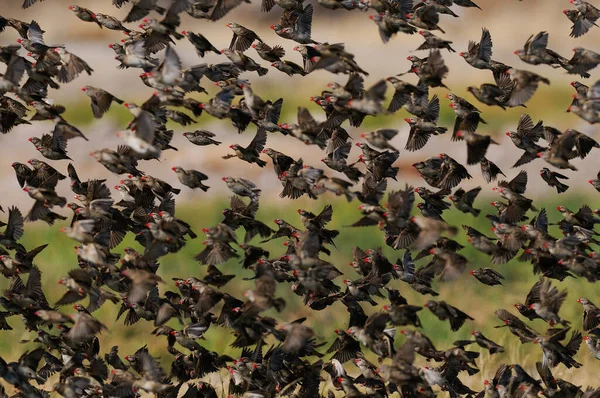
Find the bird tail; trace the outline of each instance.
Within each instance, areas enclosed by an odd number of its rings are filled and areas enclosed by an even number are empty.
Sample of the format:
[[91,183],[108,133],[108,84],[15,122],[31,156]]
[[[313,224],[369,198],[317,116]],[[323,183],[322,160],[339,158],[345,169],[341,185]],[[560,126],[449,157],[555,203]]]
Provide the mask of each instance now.
[[355,198],[354,197],[353,193],[348,190],[344,192],[346,198],[348,202],[353,202],[351,201]]
[[389,168],[386,174],[386,176],[395,180],[396,180],[396,176],[399,171],[399,167],[392,167],[390,168]]
[[268,73],[268,69],[263,67],[261,67],[257,69],[257,72],[259,76],[263,76],[267,74]]
[[273,305],[275,309],[279,312],[280,312],[285,308],[286,304],[285,300],[282,298],[277,298],[273,301]]
[[569,186],[565,184],[559,182],[559,183],[556,188],[558,193],[562,193],[568,190]]
[[50,77],[47,81],[49,86],[54,89],[59,89],[60,87],[61,86],[52,79]]

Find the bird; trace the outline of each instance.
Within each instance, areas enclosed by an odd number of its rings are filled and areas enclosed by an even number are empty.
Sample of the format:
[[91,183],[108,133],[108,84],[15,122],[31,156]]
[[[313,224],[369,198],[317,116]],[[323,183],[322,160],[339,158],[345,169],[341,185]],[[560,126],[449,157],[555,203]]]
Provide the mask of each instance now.
[[478,69],[490,69],[491,67],[489,63],[492,55],[492,39],[489,30],[483,28],[481,38],[478,44],[470,40],[467,52],[460,52],[459,56],[463,57],[468,64]]
[[558,179],[569,179],[569,177],[559,173],[553,172],[544,166],[540,172],[541,176],[548,185],[557,189],[557,193],[563,193],[570,187],[563,183]]
[[208,186],[204,185],[202,181],[208,180],[208,176],[201,172],[194,170],[189,169],[187,170],[177,166],[171,168],[177,175],[178,178],[181,183],[193,189],[198,188],[206,192],[209,188]]
[[477,278],[481,282],[487,285],[491,286],[498,285],[502,285],[502,280],[505,279],[501,274],[489,267],[486,267],[475,270],[470,271],[470,274]]
[[183,132],[183,136],[195,145],[203,146],[208,145],[220,145],[222,142],[215,140],[216,135],[210,131],[204,130],[198,130],[191,132]]
[[233,144],[229,147],[235,151],[235,155],[227,155],[222,158],[226,159],[236,157],[249,163],[256,163],[260,167],[264,167],[268,164],[265,161],[259,158],[261,152],[266,144],[267,138],[266,130],[263,128],[259,128],[256,134],[253,139],[248,145],[247,147],[243,147],[238,144]]
[[437,302],[433,300],[430,300],[424,304],[424,305],[441,320],[449,320],[452,330],[455,331],[459,330],[466,320],[474,320],[470,316],[443,301]]
[[84,86],[81,90],[90,98],[91,102],[92,111],[95,118],[101,118],[105,112],[109,110],[111,105],[113,101],[118,104],[122,104],[125,102],[102,89],[97,88],[90,86]]
[[[361,0],[263,0],[260,6],[265,18],[251,18],[249,0],[112,0],[99,13],[76,5],[62,7],[51,1],[24,0],[23,21],[13,18],[10,6],[0,15],[0,64],[0,124],[6,160],[16,174],[4,183],[0,215],[0,335],[4,341],[22,340],[0,357],[1,396],[21,396],[156,396],[332,397],[439,396],[594,396],[599,390],[592,362],[600,358],[600,317],[593,293],[598,279],[600,210],[591,205],[595,191],[578,188],[585,180],[600,192],[593,124],[600,123],[600,83],[595,77],[600,54],[575,42],[570,59],[552,50],[548,40],[574,41],[595,28],[600,11],[585,0],[571,0],[570,31],[547,26],[559,9],[505,1],[502,11],[467,0]],[[469,66],[449,62],[460,39],[449,23],[480,26],[490,16],[509,27],[511,13],[537,16],[540,27],[513,54],[484,27],[478,42],[468,41],[468,50],[459,54]],[[415,52],[399,53],[394,45],[410,35],[424,38]],[[94,41],[75,46],[98,27],[110,43],[111,53]],[[579,75],[572,98],[561,87],[560,73]],[[383,74],[383,64],[395,69],[396,59],[410,61],[408,72]],[[580,288],[577,308],[564,287],[575,282]],[[213,45],[225,31],[234,36],[223,51]],[[360,45],[370,33],[379,35],[383,43]],[[204,29],[199,25],[227,17],[231,22]],[[48,43],[60,29],[67,45]],[[495,134],[499,125],[511,126],[507,139]],[[568,112],[558,113],[546,104],[568,104]],[[478,328],[462,341],[467,320]],[[524,299],[508,311],[503,304],[518,296]],[[531,177],[532,162],[539,162],[540,179]],[[76,78],[83,82],[82,92],[67,87]],[[489,354],[507,359],[490,368]],[[352,23],[335,38],[330,29]],[[467,90],[480,104],[457,95]],[[68,26],[56,25],[63,14],[70,18]],[[407,126],[396,123],[404,107]],[[116,57],[115,70],[101,63]],[[36,149],[44,161],[24,154]],[[577,378],[561,369],[578,368]],[[578,354],[583,341],[590,353]],[[372,16],[355,19],[358,10]],[[96,162],[81,160],[87,152]]]

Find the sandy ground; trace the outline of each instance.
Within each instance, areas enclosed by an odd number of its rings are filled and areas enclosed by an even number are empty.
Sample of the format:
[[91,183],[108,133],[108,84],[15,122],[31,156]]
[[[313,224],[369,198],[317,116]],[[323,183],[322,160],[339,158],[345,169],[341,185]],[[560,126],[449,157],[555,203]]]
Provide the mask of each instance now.
[[[1,15],[27,20],[36,19],[46,31],[45,39],[48,44],[63,44],[70,51],[86,60],[95,70],[92,76],[82,76],[50,94],[56,103],[69,104],[88,100],[79,87],[88,84],[104,88],[124,100],[141,102],[153,92],[138,79],[139,70],[115,70],[114,53],[106,46],[123,38],[119,32],[99,29],[96,25],[80,21],[67,8],[70,2],[59,0],[47,0],[25,11],[3,0]],[[465,50],[469,39],[478,40],[483,25],[491,31],[494,43],[494,59],[525,69],[533,69],[512,54],[530,35],[542,30],[550,31],[550,47],[568,57],[573,47],[578,46],[594,49],[600,28],[577,40],[568,37],[570,23],[562,13],[562,8],[570,6],[568,1],[507,1],[479,0],[479,4],[485,11],[474,9],[456,9],[461,18],[443,17],[441,24],[457,51]],[[375,25],[367,18],[370,13],[352,12],[331,12],[315,4],[316,10],[312,37],[319,41],[345,42],[349,51],[355,54],[358,64],[372,74],[366,81],[367,86],[381,78],[405,71],[410,63],[404,58],[422,42],[420,35],[395,37],[387,45],[381,42]],[[255,130],[251,128],[241,136],[237,136],[229,122],[212,120],[209,115],[202,115],[203,127],[215,132],[224,143],[218,147],[197,147],[190,144],[180,134],[187,129],[176,127],[177,135],[173,143],[180,151],[165,151],[160,161],[144,162],[141,169],[162,179],[173,181],[172,165],[198,169],[209,174],[213,191],[226,192],[220,177],[224,175],[249,177],[265,190],[280,190],[270,167],[266,172],[235,159],[221,162],[220,157],[231,151],[227,148],[231,143],[248,144]],[[266,14],[260,12],[257,0],[251,5],[244,5],[216,23],[184,17],[181,28],[205,34],[217,48],[228,47],[232,32],[223,25],[228,21],[236,21],[254,30],[270,45],[281,44],[288,53],[287,59],[300,63],[300,56],[291,50],[296,43],[279,38],[268,26],[277,22],[279,10]],[[123,126],[118,126],[109,114],[102,119],[80,127],[90,139],[90,143],[77,139],[69,142],[69,153],[83,178],[94,177],[108,178],[112,186],[119,180],[90,158],[89,151],[104,147],[115,148],[120,141],[115,135]],[[267,92],[274,97],[294,98],[293,102],[306,105],[319,118],[322,112],[306,97],[320,92],[326,82],[333,80],[344,82],[346,78],[319,71],[306,78],[290,78],[273,68],[265,79],[256,79],[253,74],[242,76],[252,78],[255,93]],[[38,155],[26,138],[39,136],[53,128],[49,122],[20,127],[0,139],[6,155],[0,159],[0,183],[4,189],[2,205],[27,197],[19,190],[10,165],[13,161],[24,161]],[[423,150],[416,153],[401,151],[399,183],[421,184],[410,164],[443,151],[460,160],[466,157],[466,149],[463,143],[450,143],[448,136],[434,138]],[[462,93],[465,87],[491,81],[490,73],[471,68],[456,54],[443,52],[450,71],[446,85]],[[309,147],[276,134],[269,137],[267,146],[284,151],[295,157],[303,157],[307,163],[318,166],[323,153],[316,147]],[[594,135],[597,129],[589,126],[572,114],[549,114],[542,105],[525,110],[536,120],[543,119],[548,124],[563,128],[570,127]],[[541,65],[533,70],[551,79],[552,88],[543,88],[536,95],[547,97],[547,101],[569,104],[570,98],[554,93],[553,87],[567,88],[574,76]],[[509,169],[519,155],[502,134],[497,137],[503,145],[490,147],[488,157],[499,165],[510,178],[517,172]],[[593,156],[583,161],[574,161],[581,172],[568,182],[586,192],[593,192],[587,182],[598,170],[598,163]],[[176,48],[185,66],[206,62],[213,63],[225,61],[224,57],[212,54],[201,60],[186,39],[178,42]],[[129,7],[117,10],[107,1],[80,0],[78,5],[123,18]],[[397,147],[403,148],[409,129],[404,120],[405,112],[387,119],[390,127],[401,131],[392,143]],[[545,184],[537,175],[544,162],[538,161],[524,168],[532,174],[532,196]],[[513,109],[507,112],[506,122],[501,131],[514,129],[522,110]],[[474,178],[465,187],[484,184],[477,165],[469,169]],[[18,35],[8,28],[0,37],[0,44],[14,43]],[[185,190],[184,198],[206,197],[206,194]],[[50,162],[65,171],[67,162]],[[443,91],[439,91],[443,108],[447,105]],[[349,129],[356,139],[363,130]],[[60,193],[70,196],[68,188],[63,186]],[[247,55],[259,59],[252,48]],[[356,147],[350,158],[359,156]],[[482,126],[481,131],[494,133]],[[214,92],[207,81],[204,85]]]

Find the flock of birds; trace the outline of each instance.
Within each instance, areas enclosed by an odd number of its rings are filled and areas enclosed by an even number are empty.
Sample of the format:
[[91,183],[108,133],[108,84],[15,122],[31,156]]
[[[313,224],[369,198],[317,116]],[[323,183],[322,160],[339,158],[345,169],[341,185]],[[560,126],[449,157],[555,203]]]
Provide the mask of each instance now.
[[[20,36],[17,44],[0,47],[0,59],[7,67],[0,79],[0,129],[5,134],[16,126],[52,120],[53,131],[29,139],[45,160],[12,163],[19,184],[33,202],[25,218],[17,207],[9,207],[1,238],[0,273],[11,282],[0,298],[0,330],[21,320],[38,346],[11,363],[0,357],[0,377],[16,389],[15,397],[49,397],[48,380],[53,377],[53,391],[65,397],[134,397],[145,391],[160,397],[274,396],[313,397],[342,395],[348,397],[432,397],[445,390],[453,397],[600,397],[600,389],[553,377],[555,367],[580,368],[575,356],[584,340],[590,354],[600,361],[600,309],[582,297],[583,322],[563,319],[559,312],[568,294],[551,281],[574,277],[596,282],[600,277],[598,209],[557,207],[561,237],[551,236],[547,212],[525,196],[529,176],[523,169],[502,181],[503,171],[485,156],[489,146],[497,144],[490,136],[476,133],[484,121],[477,106],[451,92],[446,95],[456,116],[450,139],[467,144],[467,166],[479,164],[486,183],[495,183],[497,214],[487,214],[492,234],[462,225],[471,245],[498,266],[513,259],[530,263],[539,279],[515,310],[497,309],[498,325],[540,354],[535,373],[518,364],[502,364],[477,392],[460,380],[479,373],[480,347],[491,355],[507,350],[475,329],[472,340],[457,341],[449,348],[437,349],[419,321],[422,306],[407,302],[400,291],[409,288],[436,299],[433,281],[453,281],[467,271],[485,285],[502,285],[504,277],[493,267],[474,269],[460,251],[464,247],[452,239],[460,229],[443,221],[443,213],[453,205],[468,218],[481,216],[475,204],[480,188],[464,191],[460,182],[473,178],[466,166],[444,153],[414,164],[427,186],[387,188],[397,179],[399,150],[389,143],[399,131],[383,128],[357,137],[358,159],[350,160],[353,139],[342,125],[360,126],[366,117],[408,110],[409,137],[404,150],[418,151],[449,129],[438,124],[440,101],[428,88],[443,87],[448,71],[440,50],[455,51],[449,41],[430,32],[442,31],[440,15],[457,17],[451,7],[480,7],[470,0],[320,0],[318,5],[331,9],[370,11],[384,43],[397,34],[421,34],[425,40],[418,50],[429,50],[428,57],[409,56],[410,70],[364,88],[364,71],[342,43],[317,42],[310,36],[314,7],[299,0],[262,0],[262,11],[282,10],[281,23],[270,26],[278,36],[294,41],[303,65],[284,59],[286,49],[269,45],[252,30],[234,22],[227,23],[233,34],[229,49],[218,50],[200,33],[180,30],[180,13],[215,22],[246,0],[174,0],[164,8],[155,0],[112,0],[115,7],[132,6],[124,21],[75,5],[68,7],[80,20],[127,35],[111,45],[118,68],[140,68],[142,82],[156,91],[139,107],[97,87],[83,86],[95,118],[102,118],[114,102],[127,106],[134,118],[120,134],[123,146],[93,150],[90,155],[122,180],[114,187],[121,199],[117,202],[103,179],[81,179],[66,151],[70,139],[88,139],[62,116],[66,109],[49,98],[48,88],[55,89],[94,69],[63,46],[46,45],[41,25],[0,16],[0,33],[12,27]],[[186,126],[196,122],[181,107],[196,117],[228,118],[239,133],[256,126],[254,137],[247,145],[233,144],[226,158],[272,168],[282,187],[280,197],[294,199],[304,196],[315,199],[327,192],[360,202],[361,217],[351,226],[377,228],[388,246],[403,253],[395,263],[386,258],[381,248],[353,249],[352,271],[344,273],[322,256],[329,255],[339,231],[328,228],[334,209],[328,204],[317,214],[299,208],[299,220],[274,219],[275,229],[256,218],[261,190],[250,180],[229,176],[222,179],[233,195],[220,223],[202,230],[205,248],[194,257],[202,266],[202,275],[165,281],[159,275],[160,257],[177,251],[197,236],[186,221],[176,217],[175,199],[181,188],[143,172],[143,164],[174,148],[167,120]],[[559,194],[568,190],[566,170],[577,170],[571,160],[586,157],[600,146],[594,139],[573,129],[561,131],[523,114],[509,137],[521,154],[514,167],[545,160],[540,177]],[[550,84],[546,77],[492,60],[492,35],[484,28],[480,39],[458,54],[472,67],[490,71],[494,82],[467,89],[480,103],[503,108],[524,107],[540,84]],[[324,111],[325,121],[317,121],[305,107],[298,108],[297,123],[280,123],[283,99],[263,100],[242,75],[274,73],[248,54],[252,51],[282,73],[307,75],[319,70],[348,75],[345,86],[334,82],[310,99]],[[65,294],[54,305],[47,302],[36,258],[44,255],[45,245],[30,249],[21,244],[25,222],[42,221],[50,225],[68,218],[56,210],[66,206],[74,212],[70,225],[60,230],[76,242],[77,265],[58,281]],[[168,373],[145,346],[121,358],[117,346],[102,351],[97,336],[109,328],[93,315],[102,306],[113,306],[126,325],[145,321],[154,335],[165,336],[171,364]],[[548,33],[535,34],[514,54],[530,65],[547,65],[584,78],[600,63],[600,54],[577,46],[570,60],[548,48]],[[282,283],[310,309],[317,312],[333,305],[347,310],[347,322],[329,343],[315,333],[308,318],[282,321],[287,303],[275,290]],[[569,110],[591,124],[600,122],[600,81],[590,87],[574,80],[575,95]],[[265,146],[272,133],[319,147],[325,154],[321,168]],[[575,9],[563,11],[573,23],[571,36],[578,37],[597,27],[600,10],[582,0],[570,0]],[[451,303],[430,298],[423,306],[456,332],[473,318]],[[230,260],[239,261],[243,269],[254,271],[253,287],[236,296],[221,291],[222,286],[236,284],[235,276],[222,273],[217,266]],[[201,58],[208,52],[223,54],[229,61],[184,67],[173,44],[187,37]],[[221,328],[236,337],[231,347],[241,350],[236,358],[207,349],[201,339],[209,328]],[[173,166],[180,185],[208,191],[208,176],[200,171]],[[220,146],[219,136],[204,129],[182,133],[191,144],[203,147]],[[221,88],[207,103],[192,99],[187,93],[205,93],[206,78]],[[260,243],[283,238],[288,252],[274,257]],[[130,232],[142,249],[125,248],[121,254],[113,251]],[[68,180],[76,201],[70,203],[54,189]],[[223,390],[207,381],[212,373],[224,374],[228,384]],[[416,355],[429,360],[428,367],[415,364]],[[600,174],[589,183],[600,192]],[[384,105],[389,84],[394,90],[388,105]],[[381,306],[369,316],[362,307]],[[414,85],[399,77],[415,74]],[[67,315],[64,305],[73,305],[75,312]],[[404,343],[395,344],[397,330]],[[38,0],[25,0],[24,9]]]

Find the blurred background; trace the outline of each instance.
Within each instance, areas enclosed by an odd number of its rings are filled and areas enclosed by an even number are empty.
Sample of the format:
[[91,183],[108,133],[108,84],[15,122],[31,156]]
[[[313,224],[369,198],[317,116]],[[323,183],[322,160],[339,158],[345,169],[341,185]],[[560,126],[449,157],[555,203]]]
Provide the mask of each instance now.
[[[573,128],[597,138],[597,128],[566,112],[574,93],[568,82],[578,78],[547,66],[533,67],[520,61],[514,53],[530,36],[544,30],[550,33],[549,47],[569,59],[575,46],[598,51],[599,27],[577,40],[569,37],[571,23],[561,11],[572,7],[567,0],[477,0],[483,10],[452,7],[461,18],[442,16],[440,24],[457,53],[441,52],[450,70],[445,85],[477,106],[488,125],[480,125],[479,132],[491,135],[502,145],[490,147],[487,157],[501,167],[509,180],[519,171],[510,167],[521,154],[503,133],[515,129],[520,115],[525,112],[548,125],[562,129]],[[247,146],[256,131],[252,127],[239,136],[228,120],[220,121],[204,114],[188,129],[169,123],[177,133],[172,143],[179,151],[164,151],[160,161],[142,162],[141,170],[179,186],[170,168],[175,165],[197,169],[209,175],[209,192],[194,192],[184,187],[177,199],[177,216],[189,222],[196,231],[221,221],[221,210],[228,206],[228,190],[220,178],[226,175],[251,179],[263,190],[258,218],[270,225],[276,216],[300,227],[297,207],[317,212],[327,203],[335,204],[332,226],[342,230],[330,260],[353,278],[349,265],[352,248],[358,244],[364,249],[384,246],[381,234],[374,228],[350,228],[346,226],[359,219],[358,202],[347,203],[327,193],[317,201],[279,199],[280,186],[270,164],[263,170],[236,159],[222,160],[232,142]],[[87,96],[80,90],[85,84],[103,88],[124,101],[143,103],[154,92],[139,80],[140,69],[116,70],[118,63],[107,44],[120,41],[123,34],[80,21],[68,8],[72,3],[123,19],[131,6],[115,9],[109,0],[81,0],[76,3],[60,0],[46,0],[24,11],[20,7],[21,1],[1,0],[0,14],[25,21],[36,20],[45,31],[45,43],[66,45],[67,50],[84,59],[95,70],[91,76],[83,75],[49,94],[55,103],[66,106],[65,119],[79,128],[91,141],[69,140],[69,152],[81,178],[106,178],[110,188],[119,180],[88,155],[91,150],[116,147],[121,141],[116,136],[133,117],[125,107],[115,104],[101,120],[93,119]],[[531,264],[512,262],[496,268],[507,277],[505,285],[492,288],[482,285],[467,274],[454,283],[435,285],[441,297],[476,319],[455,333],[425,310],[420,313],[425,329],[438,348],[447,348],[454,341],[468,337],[475,327],[507,348],[507,353],[490,357],[482,351],[481,373],[466,382],[478,391],[484,378],[491,378],[498,364],[522,362],[532,367],[542,357],[540,348],[522,344],[505,330],[493,328],[501,323],[493,315],[493,311],[522,301],[537,277],[532,276]],[[411,63],[405,59],[422,43],[421,35],[398,35],[383,45],[376,26],[367,16],[373,13],[330,11],[315,3],[312,36],[317,42],[343,42],[362,68],[370,73],[364,87],[369,87],[380,79],[406,71]],[[466,51],[469,40],[479,41],[482,27],[489,28],[493,39],[493,58],[519,69],[532,70],[552,80],[550,86],[542,85],[526,108],[503,110],[478,103],[466,90],[467,86],[493,82],[491,73],[469,67],[457,52]],[[318,70],[306,77],[289,77],[262,61],[270,69],[266,78],[257,79],[255,74],[241,74],[251,80],[254,92],[264,99],[284,98],[281,122],[296,122],[297,107],[306,106],[319,121],[325,117],[319,107],[308,100],[311,95],[318,95],[329,81],[345,83],[347,77]],[[575,210],[586,202],[593,208],[600,208],[600,195],[586,182],[600,171],[597,149],[586,159],[572,161],[580,171],[568,174],[570,190],[560,197],[539,178],[539,170],[547,165],[539,159],[523,168],[529,172],[528,197],[535,198],[537,208],[547,207],[551,223],[560,220],[556,205],[566,205]],[[196,20],[182,13],[181,29],[203,34],[218,48],[228,48],[232,33],[224,24],[232,20],[254,31],[269,45],[281,44],[287,52],[285,59],[301,64],[301,56],[292,50],[296,43],[279,38],[268,26],[277,22],[281,12],[276,8],[269,13],[261,13],[259,0],[241,5],[219,22]],[[362,128],[348,128],[355,140],[362,133],[383,127],[401,130],[391,143],[400,149],[398,182],[387,189],[403,188],[405,184],[425,185],[410,165],[442,151],[459,160],[466,159],[466,146],[463,142],[451,143],[449,135],[432,138],[425,148],[415,154],[402,150],[408,136],[407,113],[403,110],[392,116],[367,117]],[[19,188],[10,163],[39,156],[28,139],[52,131],[51,121],[20,127],[0,137],[2,153],[0,160],[1,206],[17,205],[26,215],[32,201]],[[44,273],[44,287],[52,303],[64,293],[56,281],[77,263],[72,241],[58,231],[66,222],[50,227],[44,224],[28,224],[23,244],[29,248],[49,242],[50,246],[39,257],[38,265]],[[121,321],[113,322],[118,308],[107,305],[96,314],[111,329],[100,337],[102,353],[118,343],[124,356],[144,344],[167,365],[166,338],[150,336],[152,325],[143,321],[125,328]],[[346,327],[347,315],[341,303],[319,312],[308,311],[284,284],[278,293],[287,298],[288,306],[283,315],[272,314],[283,322],[306,316],[321,338],[332,341],[334,329]],[[192,259],[202,249],[201,238],[189,242],[179,253],[163,256],[159,273],[167,283],[160,290],[175,289],[169,278],[204,275],[205,269]],[[558,284],[570,292],[561,314],[580,328],[581,309],[575,300],[581,296],[600,302],[597,288],[582,279],[571,279]],[[321,168],[322,150],[271,133],[266,145]],[[584,384],[598,384],[598,363],[583,346],[575,359],[587,366],[570,372],[560,365],[553,374]],[[14,361],[25,348],[18,341],[32,339],[32,334],[24,331],[19,321],[12,320],[13,331],[0,333],[0,354]],[[463,188],[484,187],[475,207],[491,214],[492,186],[484,183],[478,165],[468,168],[474,178],[462,184]],[[186,38],[174,46],[185,66],[228,61],[223,55],[209,54],[201,60]],[[240,351],[228,348],[232,336],[213,326],[201,343],[210,349],[236,356]],[[217,147],[196,147],[180,134],[200,128],[213,131],[224,144]],[[240,276],[223,289],[236,295],[253,284],[239,279],[252,276],[233,260],[219,268]],[[470,224],[482,232],[490,229],[486,219],[462,214],[452,208],[443,216],[451,225]],[[472,250],[461,232],[456,240],[467,246],[461,253],[472,261],[469,269],[490,266],[489,258]],[[442,108],[440,124],[451,128],[454,118],[443,89],[436,89]],[[15,43],[19,35],[10,28],[0,35],[0,46]],[[422,304],[426,299],[400,284],[401,291],[411,303]],[[202,80],[209,94],[191,95],[204,102],[218,91],[211,81]],[[286,252],[280,241],[267,244],[273,258]],[[120,252],[126,245],[141,249],[129,236],[115,251]],[[385,246],[384,251],[392,262],[402,255]],[[67,184],[59,184],[59,193],[73,199]],[[49,162],[64,173],[68,161]],[[595,69],[585,83],[592,85],[600,74]],[[532,325],[541,332],[546,326],[539,320]],[[246,54],[257,61],[261,60],[252,48]],[[350,160],[358,158],[358,148],[353,149]],[[416,77],[409,75],[404,78],[416,84]],[[326,168],[326,175],[337,176],[335,172]],[[379,306],[365,309],[370,312],[378,310]],[[553,226],[552,232],[555,237],[560,233]],[[3,278],[0,287],[8,286]],[[414,52],[421,57],[427,52]]]

